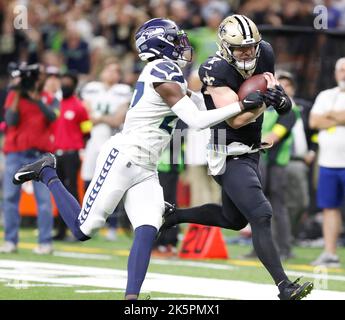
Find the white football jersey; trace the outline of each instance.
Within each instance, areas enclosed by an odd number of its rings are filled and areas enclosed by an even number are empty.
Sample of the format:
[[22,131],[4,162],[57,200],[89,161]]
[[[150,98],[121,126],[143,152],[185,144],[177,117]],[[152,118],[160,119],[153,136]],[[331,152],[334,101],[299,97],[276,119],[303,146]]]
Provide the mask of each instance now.
[[[120,107],[125,104],[129,105],[132,95],[130,86],[123,84],[115,84],[108,88],[101,82],[93,81],[86,84],[82,89],[80,94],[82,99],[88,102],[91,108],[91,115],[95,118],[105,115],[111,114],[115,114]],[[93,176],[96,164],[96,160],[101,147],[114,133],[114,129],[107,124],[103,123],[98,124],[93,126],[91,132],[91,136],[86,145],[83,166],[82,164],[81,174],[84,180],[90,181]],[[122,128],[120,127],[116,129],[118,131]]]
[[[88,101],[91,107],[91,113],[92,117],[96,118],[105,115],[112,114],[116,113],[117,109],[124,104],[129,103],[131,99],[132,94],[130,86],[123,84],[115,84],[108,89],[102,82],[93,81],[86,84],[82,89],[80,94],[82,99]],[[106,136],[108,138],[111,136],[112,130],[108,125],[104,124],[99,124],[94,126],[91,133],[92,137],[100,136],[102,137]]]
[[137,164],[150,169],[156,169],[158,160],[163,150],[169,142],[175,128],[178,119],[176,115],[155,90],[152,83],[165,82],[171,82],[179,84],[184,94],[187,94],[187,83],[178,65],[168,60],[160,59],[148,63],[143,70],[137,82],[134,94],[127,114],[122,132],[113,137],[115,143],[122,146],[122,150],[125,150],[127,155]]

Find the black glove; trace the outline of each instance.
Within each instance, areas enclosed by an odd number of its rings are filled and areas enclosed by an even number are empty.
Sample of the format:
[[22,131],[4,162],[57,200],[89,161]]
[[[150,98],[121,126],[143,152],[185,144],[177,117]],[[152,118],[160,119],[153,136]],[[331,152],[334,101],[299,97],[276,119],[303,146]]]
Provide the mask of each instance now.
[[273,107],[277,112],[277,113],[281,115],[287,113],[291,110],[292,104],[290,99],[287,95],[284,90],[280,85],[276,85],[275,88],[268,88],[264,96],[264,100],[266,105],[269,106],[273,106]]
[[264,101],[264,96],[260,91],[256,91],[256,92],[249,93],[241,102],[242,104],[241,109],[242,107],[242,110],[246,111],[254,109],[261,107]]

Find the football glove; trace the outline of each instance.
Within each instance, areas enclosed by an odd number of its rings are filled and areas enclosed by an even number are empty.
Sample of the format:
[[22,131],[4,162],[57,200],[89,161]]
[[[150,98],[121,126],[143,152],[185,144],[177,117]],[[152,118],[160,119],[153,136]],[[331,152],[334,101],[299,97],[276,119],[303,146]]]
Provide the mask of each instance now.
[[292,105],[291,100],[287,95],[281,85],[276,85],[275,88],[268,88],[264,96],[264,100],[266,105],[269,106],[273,106],[273,107],[277,112],[280,115],[288,113],[291,109]]
[[261,107],[264,102],[264,96],[258,89],[258,91],[250,93],[241,101],[241,109],[245,111],[251,110],[256,108]]

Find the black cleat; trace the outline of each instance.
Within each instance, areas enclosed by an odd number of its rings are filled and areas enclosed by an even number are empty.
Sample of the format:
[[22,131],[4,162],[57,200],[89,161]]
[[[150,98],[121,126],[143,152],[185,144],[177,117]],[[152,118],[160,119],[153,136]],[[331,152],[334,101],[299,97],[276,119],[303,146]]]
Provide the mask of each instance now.
[[163,221],[162,225],[159,230],[156,237],[157,239],[160,237],[161,233],[174,226],[176,224],[170,222],[171,218],[169,219],[175,212],[176,208],[175,204],[170,204],[169,202],[165,201],[165,210],[163,214]]
[[170,204],[169,202],[165,201],[165,210],[163,216],[163,223],[160,229],[160,231],[165,230],[174,226],[176,224],[171,222],[172,219],[176,209],[176,205],[174,204]]
[[46,153],[38,160],[37,161],[30,164],[24,166],[17,171],[13,177],[13,183],[17,185],[23,184],[24,182],[32,180],[39,181],[39,177],[41,172],[44,167],[50,167],[54,169],[56,169],[56,159],[54,155],[50,153]]
[[278,294],[279,299],[282,300],[300,300],[304,298],[312,291],[313,287],[313,283],[308,281],[301,285],[298,284],[298,282],[301,278],[301,277],[292,282],[288,281],[287,279],[288,282],[284,288],[280,291],[280,294]]

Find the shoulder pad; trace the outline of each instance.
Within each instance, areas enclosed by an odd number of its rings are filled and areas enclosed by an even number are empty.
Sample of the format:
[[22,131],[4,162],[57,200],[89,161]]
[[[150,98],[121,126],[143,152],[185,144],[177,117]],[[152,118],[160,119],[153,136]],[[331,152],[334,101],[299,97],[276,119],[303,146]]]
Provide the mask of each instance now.
[[155,77],[161,80],[170,81],[174,81],[182,83],[184,83],[185,80],[181,70],[175,63],[168,61],[160,61],[152,67],[150,74]]
[[217,56],[215,56],[207,59],[199,68],[199,77],[201,81],[204,85],[211,86],[227,86],[227,79],[233,71],[231,66],[223,59]]

